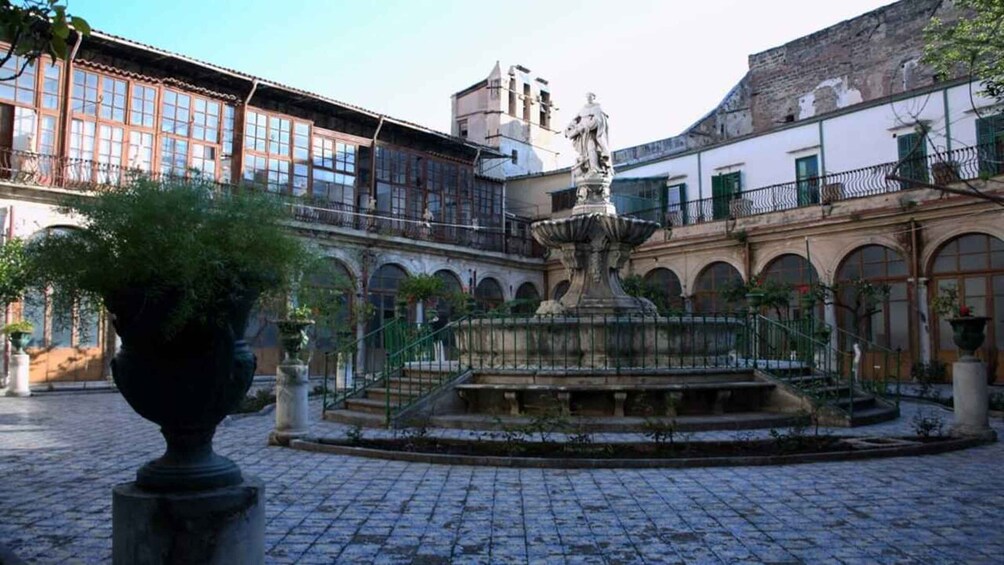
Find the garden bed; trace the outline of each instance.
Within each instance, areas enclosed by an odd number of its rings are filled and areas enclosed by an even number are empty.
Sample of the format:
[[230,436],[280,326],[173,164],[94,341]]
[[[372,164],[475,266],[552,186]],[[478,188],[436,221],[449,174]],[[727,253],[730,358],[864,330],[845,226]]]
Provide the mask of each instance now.
[[740,466],[803,463],[942,453],[983,444],[985,440],[971,438],[929,437],[856,437],[779,435],[773,438],[743,441],[633,442],[516,442],[414,437],[376,439],[352,438],[343,440],[326,438],[292,442],[291,447],[303,450],[406,461],[449,464],[526,467],[580,468]]

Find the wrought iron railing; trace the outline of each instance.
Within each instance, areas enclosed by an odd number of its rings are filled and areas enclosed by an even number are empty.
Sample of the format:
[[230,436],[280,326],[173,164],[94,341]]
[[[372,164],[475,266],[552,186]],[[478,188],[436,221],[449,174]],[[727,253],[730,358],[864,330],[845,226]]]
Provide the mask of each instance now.
[[[848,375],[862,388],[875,394],[892,400],[899,406],[902,376],[908,372],[903,366],[902,350],[889,348],[838,327],[834,328],[837,345],[837,368],[843,374]],[[854,347],[856,343],[859,347],[861,352],[855,352]]]
[[[420,217],[383,215],[372,211],[362,210],[355,206],[321,199],[289,196],[289,201],[296,220],[309,223],[341,227],[440,243],[449,243],[480,250],[508,253],[528,257],[543,257],[544,249],[528,235],[528,229],[507,232],[499,217],[497,225],[472,226],[452,225],[425,221]],[[31,152],[6,149],[0,149],[0,180],[17,184],[61,189],[78,192],[88,192],[111,186],[119,186],[139,177],[147,178],[160,182],[188,182],[209,183],[226,189],[232,185],[217,182],[195,170],[187,171],[183,174],[173,174],[126,167],[87,160],[64,158]],[[253,183],[255,189],[266,189]],[[516,222],[523,221],[517,218],[509,221]]]
[[[621,212],[625,215],[656,221],[665,226],[691,225],[726,219],[732,219],[813,206],[923,187],[924,184],[944,185],[1004,173],[1004,149],[999,145],[965,147],[906,160],[881,164],[742,191],[740,194],[692,200],[681,204],[662,205],[654,201],[651,206]],[[889,176],[905,177],[910,181],[892,180]]]

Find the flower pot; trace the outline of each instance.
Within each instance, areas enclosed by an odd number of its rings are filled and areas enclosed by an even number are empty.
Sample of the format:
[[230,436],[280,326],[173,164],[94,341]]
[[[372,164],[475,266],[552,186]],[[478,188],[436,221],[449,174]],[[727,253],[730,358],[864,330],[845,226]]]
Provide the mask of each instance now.
[[307,329],[314,324],[314,320],[280,320],[276,321],[279,332],[280,342],[282,345],[284,353],[284,362],[288,362],[292,360],[299,360],[299,354],[309,343],[309,337],[307,334]]
[[234,462],[213,452],[212,441],[218,423],[239,404],[251,385],[256,366],[256,358],[243,338],[254,297],[244,296],[232,298],[220,320],[195,321],[178,329],[171,337],[164,337],[162,329],[176,302],[169,293],[147,299],[143,291],[128,291],[104,298],[123,344],[111,364],[114,381],[125,399],[136,412],[159,425],[167,443],[165,455],[146,464],[137,471],[137,486],[146,490],[165,491],[201,490],[239,484],[242,480],[241,471]]
[[29,332],[10,332],[8,335],[10,341],[14,349],[14,354],[21,354],[25,353],[24,349],[29,345],[32,340],[32,334]]
[[979,348],[983,343],[985,339],[985,325],[989,318],[977,316],[967,316],[948,319],[948,321],[953,329],[953,340],[955,344],[960,350],[961,357],[969,357],[973,356],[975,350]]

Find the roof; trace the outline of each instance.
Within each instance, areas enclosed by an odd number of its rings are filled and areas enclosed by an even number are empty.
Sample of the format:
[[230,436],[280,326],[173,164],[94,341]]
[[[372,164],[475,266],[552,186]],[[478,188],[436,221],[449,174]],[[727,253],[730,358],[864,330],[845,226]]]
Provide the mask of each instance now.
[[217,65],[109,33],[93,30],[86,40],[102,42],[123,46],[172,59],[211,71],[216,74],[246,82],[250,91],[251,86],[256,84],[259,89],[264,87],[311,99],[318,102],[376,120],[381,120],[445,142],[454,144],[478,151],[482,154],[502,156],[496,149],[471,142],[463,138],[454,136],[405,120],[388,116],[354,105],[308,91],[228,68]]

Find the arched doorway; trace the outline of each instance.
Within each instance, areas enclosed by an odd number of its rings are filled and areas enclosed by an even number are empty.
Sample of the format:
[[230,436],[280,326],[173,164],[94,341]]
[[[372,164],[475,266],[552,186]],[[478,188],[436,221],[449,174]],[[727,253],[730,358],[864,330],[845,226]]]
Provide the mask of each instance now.
[[355,288],[351,273],[343,263],[335,259],[328,259],[318,271],[312,274],[302,287],[297,297],[299,303],[309,306],[315,311],[314,348],[318,351],[332,351],[356,332],[351,322],[352,298]]
[[516,302],[512,311],[513,314],[533,314],[539,305],[540,301],[540,296],[534,284],[530,282],[525,282],[518,287],[515,296]]
[[551,300],[559,300],[566,294],[570,287],[570,282],[567,280],[562,280],[553,288]]
[[501,286],[496,279],[489,277],[485,277],[479,282],[475,290],[475,299],[481,311],[488,312],[494,310],[504,302],[504,296]]
[[[804,319],[807,313],[803,311],[802,297],[812,291],[812,287],[818,282],[818,276],[815,269],[804,257],[794,254],[784,254],[773,259],[763,270],[761,274],[764,281],[782,285],[791,289],[790,298],[787,305],[777,305],[773,308],[768,308],[768,313],[791,320]],[[815,311],[811,314],[821,321],[823,314],[823,304],[815,304]]]
[[442,269],[433,274],[443,282],[443,296],[437,302],[435,307],[437,316],[444,322],[448,322],[455,317],[453,301],[463,296],[463,289],[462,284],[458,276],[451,271]]
[[394,264],[386,264],[377,269],[370,278],[367,291],[367,300],[374,307],[374,312],[369,324],[369,331],[373,331],[397,316],[396,307],[397,294],[399,283],[408,276],[404,269]]
[[722,295],[723,291],[730,290],[743,283],[742,277],[737,269],[728,263],[718,261],[710,264],[702,270],[695,281],[694,296],[694,312],[707,314],[732,311],[736,305],[727,301]]
[[[1004,381],[1004,324],[1004,248],[1004,240],[984,234],[965,234],[948,241],[934,254],[929,271],[933,284],[929,285],[929,297],[933,299],[942,288],[955,287],[958,291],[960,303],[971,307],[973,315],[990,317],[986,332],[986,339],[978,354],[986,363],[998,382]],[[957,359],[957,350],[952,340],[952,331],[949,323],[930,310],[935,322],[930,325],[934,330],[933,340],[936,357],[949,365]]]
[[682,287],[679,277],[671,270],[664,268],[656,268],[645,274],[643,280],[650,295],[648,297],[654,302],[660,313],[666,314],[671,313],[679,314],[683,312],[684,306],[682,295]]

